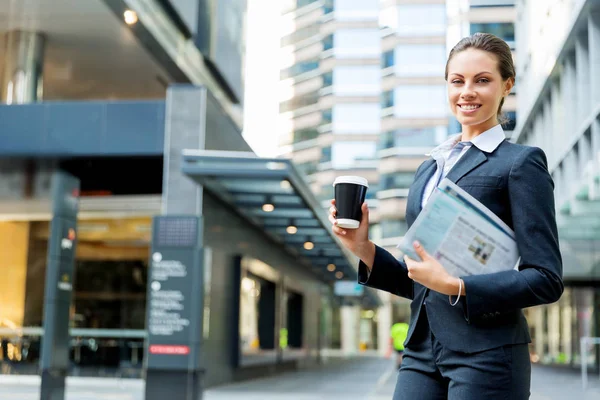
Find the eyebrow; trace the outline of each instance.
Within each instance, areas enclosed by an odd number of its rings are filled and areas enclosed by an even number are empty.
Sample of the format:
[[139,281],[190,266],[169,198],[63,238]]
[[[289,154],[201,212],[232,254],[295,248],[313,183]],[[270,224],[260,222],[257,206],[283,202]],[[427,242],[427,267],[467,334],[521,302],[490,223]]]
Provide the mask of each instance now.
[[[484,74],[491,74],[491,72],[486,71],[482,71],[484,72],[481,72],[475,75],[475,77],[477,77]],[[449,75],[455,75],[459,77],[464,78],[464,76],[460,74],[456,73],[452,73]]]

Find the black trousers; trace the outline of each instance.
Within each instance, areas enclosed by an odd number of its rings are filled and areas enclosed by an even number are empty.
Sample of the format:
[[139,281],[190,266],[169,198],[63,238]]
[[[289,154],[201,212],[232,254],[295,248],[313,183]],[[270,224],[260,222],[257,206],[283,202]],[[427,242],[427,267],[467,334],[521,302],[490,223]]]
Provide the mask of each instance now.
[[405,348],[402,364],[398,374],[393,400],[522,400],[529,399],[530,393],[531,366],[527,344],[508,345],[476,353],[466,353],[456,352],[444,347],[431,332],[423,309],[418,322],[418,342]]

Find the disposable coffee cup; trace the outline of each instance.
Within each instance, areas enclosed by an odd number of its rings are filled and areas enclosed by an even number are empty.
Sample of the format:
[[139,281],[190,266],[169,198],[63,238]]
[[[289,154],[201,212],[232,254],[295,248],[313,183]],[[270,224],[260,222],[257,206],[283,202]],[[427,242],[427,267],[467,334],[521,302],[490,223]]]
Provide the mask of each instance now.
[[337,226],[348,229],[354,229],[358,228],[362,217],[361,207],[365,200],[368,187],[368,183],[366,179],[358,176],[338,176],[333,183],[335,196],[335,206],[337,210],[336,221],[337,219]]

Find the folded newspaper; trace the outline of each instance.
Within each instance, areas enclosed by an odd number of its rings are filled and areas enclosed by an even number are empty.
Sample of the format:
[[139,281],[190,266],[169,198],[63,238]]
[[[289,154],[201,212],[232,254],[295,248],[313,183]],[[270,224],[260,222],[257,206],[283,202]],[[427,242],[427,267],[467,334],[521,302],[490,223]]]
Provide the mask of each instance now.
[[446,178],[440,184],[429,199],[426,205],[397,247],[404,253],[416,260],[420,260],[414,250],[412,243],[417,239],[429,254],[436,258],[452,276],[458,277],[468,275],[485,274],[518,268],[519,256],[514,233],[504,222],[477,200]]

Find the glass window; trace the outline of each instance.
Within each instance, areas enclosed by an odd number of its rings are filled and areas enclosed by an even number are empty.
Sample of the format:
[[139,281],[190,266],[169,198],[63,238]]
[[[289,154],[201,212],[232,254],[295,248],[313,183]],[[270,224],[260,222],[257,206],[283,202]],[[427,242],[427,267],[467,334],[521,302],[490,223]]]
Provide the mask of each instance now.
[[404,128],[386,132],[381,135],[380,146],[381,149],[410,147],[434,147],[447,137],[447,126],[434,126],[436,127],[414,128]]
[[362,21],[372,19],[378,19],[379,15],[379,0],[335,0],[335,17],[337,21]]
[[376,152],[376,142],[337,142],[332,145],[331,151],[332,155],[332,164],[333,168],[347,168],[356,167],[357,162],[363,160],[371,160],[375,158]]
[[325,109],[327,110],[322,110],[321,114],[322,116],[321,121],[322,119],[322,123],[327,124],[332,123],[332,109]]
[[504,116],[508,119],[508,122],[507,122],[502,125],[503,129],[507,131],[511,131],[515,129],[516,125],[516,112],[514,111],[507,111],[509,112],[504,112]]
[[380,226],[382,238],[390,238],[404,236],[408,229],[407,224],[405,220],[387,220],[385,219],[380,222]]
[[382,69],[384,69],[394,65],[394,50],[391,50],[384,52],[381,57],[381,65]]
[[313,173],[317,172],[317,164],[314,162],[306,162],[304,163],[296,164],[296,168],[303,174],[306,176],[312,175]]
[[277,350],[276,351],[275,334],[276,326],[275,317],[276,287],[275,283],[254,274],[243,268],[240,286],[239,344],[240,356],[240,365],[246,365],[265,362],[275,362]]
[[397,76],[443,76],[446,60],[446,52],[445,45],[427,44],[403,44],[396,47],[395,55],[396,59],[394,69]]
[[323,40],[323,50],[325,51],[333,48],[334,43],[333,34],[329,34],[331,35],[327,35]]
[[401,5],[397,7],[397,20],[391,22],[400,36],[438,36],[446,34],[446,8],[445,4],[426,4],[422,5]]
[[322,75],[323,83],[323,87],[328,87],[333,85],[333,71],[328,71],[330,72],[327,72]]
[[304,347],[303,340],[303,331],[304,297],[302,294],[289,290],[285,290],[283,302],[285,305],[284,314],[285,312],[285,327],[282,328],[280,332],[280,347],[287,352],[291,352],[294,350],[302,349]]
[[334,35],[334,56],[340,58],[367,58],[380,57],[381,40],[379,30],[377,29],[338,29]]
[[293,136],[294,136],[293,142],[296,143],[300,142],[314,139],[318,137],[319,133],[317,129],[315,128],[305,128],[307,129],[303,129],[295,131],[294,132]]
[[486,33],[490,33],[508,42],[514,42],[515,38],[515,32],[514,23],[508,22],[506,23],[472,23],[470,26],[470,30],[471,34],[478,32]]
[[380,128],[381,120],[380,116],[381,112],[380,105],[376,103],[349,103],[347,104],[336,104],[333,109],[332,128],[334,134],[338,133],[345,134],[355,134],[378,133]]
[[414,172],[395,172],[390,174],[382,174],[380,179],[381,185],[381,190],[398,189],[405,189],[409,188],[412,183],[414,179]]
[[496,7],[510,7],[515,6],[515,1],[513,0],[471,0],[470,3],[470,8],[475,8]]
[[442,118],[448,115],[447,96],[445,85],[403,85],[395,88],[394,111],[395,116],[406,118],[428,118],[437,117]]
[[328,147],[323,147],[321,150],[321,157],[320,162],[323,163],[330,162],[332,159],[332,150],[331,146],[326,146]]
[[147,268],[144,262],[112,261],[77,261],[74,298],[73,300],[75,312],[73,326],[78,328],[111,329],[145,329],[145,321]]
[[381,108],[383,109],[391,107],[393,107],[394,103],[394,93],[393,89],[388,91],[382,92],[381,97]]
[[333,12],[334,10],[334,0],[324,0],[323,11],[323,12],[325,15]]
[[297,0],[296,3],[296,7],[299,8],[309,5],[318,1],[319,0]]
[[297,63],[288,68],[281,71],[280,79],[286,79],[291,78],[296,76],[319,68],[319,62],[318,58],[313,60],[309,60]]
[[455,116],[451,116],[449,120],[448,131],[448,135],[456,134],[460,133],[462,131],[462,127],[458,120],[457,120]]
[[334,95],[349,96],[378,96],[380,92],[381,69],[377,66],[371,66],[363,65],[361,66],[340,66],[335,68],[333,72],[333,80],[335,83],[333,89]]

